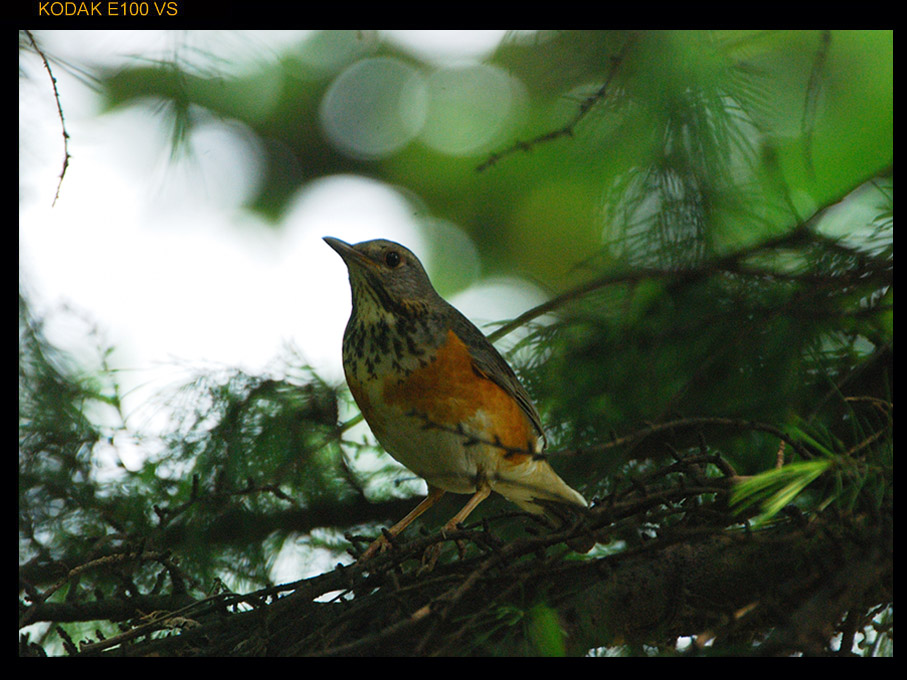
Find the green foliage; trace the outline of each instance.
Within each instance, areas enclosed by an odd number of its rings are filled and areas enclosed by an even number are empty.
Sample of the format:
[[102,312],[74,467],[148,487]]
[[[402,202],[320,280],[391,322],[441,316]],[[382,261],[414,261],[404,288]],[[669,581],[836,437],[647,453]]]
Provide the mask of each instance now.
[[560,657],[566,654],[565,636],[561,626],[559,618],[555,610],[541,603],[537,603],[529,610],[525,624],[527,631],[527,637],[535,655],[550,657]]
[[890,313],[890,263],[811,234],[796,248],[749,251],[680,273],[665,270],[634,270],[567,307],[560,321],[536,332],[545,354],[538,362],[540,388],[550,390],[543,401],[553,408],[552,421],[575,424],[574,441],[605,438],[610,430],[645,421],[657,421],[672,413],[703,413],[783,422],[791,412],[809,412],[814,404],[828,399],[830,389],[887,342],[879,332]]
[[[235,578],[262,584],[271,583],[269,570],[283,540],[292,532],[292,526],[279,519],[289,510],[348,497],[352,489],[344,477],[336,446],[337,397],[333,389],[310,372],[292,352],[276,375],[253,376],[240,371],[200,374],[174,396],[176,427],[164,437],[169,454],[157,468],[155,475],[168,477],[169,492],[165,502],[158,500],[155,509],[166,535],[177,537],[187,552],[204,571],[205,582],[227,570]],[[212,540],[223,543],[226,553],[210,550]]]
[[20,290],[19,301],[19,514],[20,561],[77,551],[86,541],[101,539],[107,532],[110,515],[131,511],[98,487],[96,451],[105,444],[106,428],[98,422],[98,414],[106,405],[118,403],[116,393],[111,387],[109,372],[94,376],[82,369],[72,357],[50,345],[45,338],[42,323],[32,315],[27,301]]
[[767,471],[741,482],[734,490],[730,504],[739,506],[742,511],[757,505],[761,512],[752,522],[757,526],[770,520],[787,505],[793,502],[802,491],[820,476],[829,470],[832,464],[830,458],[789,464],[777,469]]
[[[239,371],[202,374],[173,394],[166,406],[172,410],[173,426],[159,441],[132,430],[122,420],[103,425],[94,422],[99,408],[118,404],[116,375],[101,362],[96,376],[80,373],[71,357],[48,342],[20,294],[19,487],[20,558],[40,579],[55,564],[76,565],[141,547],[179,548],[184,572],[196,586],[206,591],[217,578],[234,584],[271,583],[269,571],[277,551],[293,530],[289,509],[347,498],[354,492],[332,442],[337,437],[337,398],[334,390],[303,367],[295,354],[288,353],[289,366],[277,376],[252,376]],[[103,462],[102,454],[129,439],[140,444],[149,455],[137,470]],[[129,574],[134,589],[156,591],[160,573],[146,567]],[[80,588],[116,588],[118,576],[101,572],[82,576]]]

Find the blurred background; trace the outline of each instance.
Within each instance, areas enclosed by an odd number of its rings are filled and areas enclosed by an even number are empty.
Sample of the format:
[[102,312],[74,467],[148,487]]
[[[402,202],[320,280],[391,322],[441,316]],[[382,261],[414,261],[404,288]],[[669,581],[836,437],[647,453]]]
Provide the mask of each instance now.
[[[173,545],[215,529],[189,511],[153,516],[146,507],[191,505],[201,489],[235,490],[239,511],[256,515],[263,543],[227,536],[223,554],[194,557],[199,574],[216,574],[236,587],[314,574],[342,558],[344,524],[318,502],[408,497],[424,487],[371,449],[364,425],[336,436],[336,427],[357,415],[343,385],[339,348],[351,301],[344,264],[320,239],[328,234],[350,242],[389,237],[419,255],[439,292],[487,332],[546,301],[555,301],[498,340],[537,400],[555,447],[588,446],[636,424],[681,414],[716,415],[820,426],[833,442],[854,412],[824,411],[846,385],[886,399],[892,343],[893,33],[889,31],[21,31],[19,35],[20,563],[74,557],[81,537],[116,534],[103,517],[139,532],[179,524]],[[590,498],[607,490],[610,472],[649,453],[638,451],[612,460],[572,456],[559,469]],[[775,461],[778,441],[748,432],[727,446],[740,472],[763,471]],[[40,484],[50,474],[91,489],[91,504]],[[285,498],[236,490],[274,483],[297,502],[300,515],[285,515]],[[233,457],[225,427],[246,446],[242,462]],[[128,513],[126,499],[147,502],[144,516]],[[321,506],[321,522],[303,514]]]
[[[479,207],[492,197],[464,200],[450,182],[471,182],[480,154],[500,145],[526,115],[526,93],[517,80],[481,60],[496,49],[505,32],[282,32],[48,31],[40,34],[41,44],[53,58],[72,160],[54,203],[63,150],[59,114],[39,55],[24,53],[20,65],[20,277],[39,308],[82,310],[117,348],[112,360],[131,387],[171,371],[175,360],[210,361],[261,369],[286,342],[296,342],[312,365],[334,380],[342,379],[339,347],[350,304],[344,265],[320,239],[329,234],[352,242],[381,237],[400,241],[420,254],[440,291],[453,297],[481,281],[489,294],[474,291],[456,301],[487,322],[512,316],[543,298],[534,285],[519,285],[509,267],[484,265],[466,219],[479,236],[499,232]],[[48,331],[69,349],[81,352],[86,333],[53,326],[64,318],[53,314]],[[441,186],[458,215],[420,194]],[[451,165],[434,171],[424,166],[442,159]],[[429,185],[411,187],[414,176]]]

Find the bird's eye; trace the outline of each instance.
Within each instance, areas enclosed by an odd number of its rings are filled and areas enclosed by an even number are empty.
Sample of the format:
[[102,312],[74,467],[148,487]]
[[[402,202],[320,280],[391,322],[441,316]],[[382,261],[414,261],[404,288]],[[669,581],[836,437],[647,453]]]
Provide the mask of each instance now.
[[390,268],[394,268],[398,266],[401,261],[401,257],[399,253],[395,251],[391,250],[385,254],[385,262]]

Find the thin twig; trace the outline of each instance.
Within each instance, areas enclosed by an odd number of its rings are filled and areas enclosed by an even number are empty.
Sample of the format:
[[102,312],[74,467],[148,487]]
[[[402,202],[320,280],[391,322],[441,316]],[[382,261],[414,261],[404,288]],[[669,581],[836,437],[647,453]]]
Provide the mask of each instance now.
[[609,91],[611,84],[635,39],[635,35],[631,33],[618,54],[612,57],[610,69],[603,84],[591,95],[583,99],[577,111],[569,122],[562,127],[539,135],[529,140],[519,140],[501,151],[493,153],[476,168],[477,172],[481,172],[491,167],[503,158],[519,151],[527,152],[536,146],[566,136],[572,136],[576,127],[595,105],[605,98]]
[[770,424],[751,420],[735,418],[710,417],[697,417],[683,418],[646,426],[625,436],[603,443],[572,450],[555,451],[547,455],[563,455],[600,453],[612,448],[628,445],[655,433],[678,428],[707,425],[731,427],[744,430],[748,429],[765,432],[774,436],[793,447],[801,457],[808,460],[814,457],[802,444],[780,429]]
[[41,58],[45,69],[50,77],[62,130],[64,149],[64,158],[61,172],[52,206],[55,206],[60,193],[63,180],[68,168],[71,156],[68,145],[69,135],[66,126],[56,79],[50,66],[48,58],[43,51],[38,45],[30,30],[25,30],[24,32],[28,38],[33,48]]

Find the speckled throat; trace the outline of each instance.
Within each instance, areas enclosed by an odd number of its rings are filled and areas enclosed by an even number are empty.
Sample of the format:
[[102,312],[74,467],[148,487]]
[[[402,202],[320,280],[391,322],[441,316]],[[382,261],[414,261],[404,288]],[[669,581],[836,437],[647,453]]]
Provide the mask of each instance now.
[[437,323],[436,314],[429,311],[429,306],[422,302],[408,302],[392,301],[389,297],[375,293],[381,286],[372,286],[362,281],[354,283],[352,312],[346,327],[343,340],[343,361],[347,372],[356,375],[360,381],[373,380],[395,374],[402,380],[414,370],[430,363],[433,359],[429,348],[436,348],[442,344],[445,338],[444,325]]

